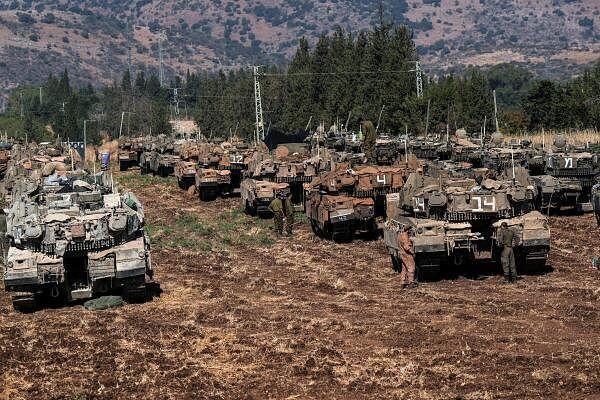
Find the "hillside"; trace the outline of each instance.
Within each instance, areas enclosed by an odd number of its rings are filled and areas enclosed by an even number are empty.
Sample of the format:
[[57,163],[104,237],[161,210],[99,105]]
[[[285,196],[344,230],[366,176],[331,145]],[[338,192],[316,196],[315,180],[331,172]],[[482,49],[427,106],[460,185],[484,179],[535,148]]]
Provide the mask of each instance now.
[[[158,70],[160,32],[164,30],[163,55],[167,77],[190,70],[271,62],[283,63],[293,54],[299,37],[306,36],[312,40],[338,26],[354,31],[367,28],[380,20],[379,1],[373,0],[243,0],[239,1],[209,0],[194,1],[180,0],[13,0],[0,4],[0,87],[6,90],[21,82],[38,82],[50,72],[57,72],[67,67],[76,81],[108,82],[119,77],[130,59],[134,70]],[[434,73],[459,70],[468,65],[487,65],[511,61],[530,64],[534,71],[545,76],[566,77],[578,72],[582,66],[600,58],[600,2],[593,0],[391,0],[383,3],[384,19],[412,26],[425,70]]]

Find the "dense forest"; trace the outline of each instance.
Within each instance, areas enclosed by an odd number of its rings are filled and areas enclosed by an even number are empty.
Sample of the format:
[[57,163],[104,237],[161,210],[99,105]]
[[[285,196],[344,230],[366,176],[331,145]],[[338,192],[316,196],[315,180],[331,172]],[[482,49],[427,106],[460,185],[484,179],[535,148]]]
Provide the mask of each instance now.
[[[329,36],[322,36],[312,49],[306,39],[300,39],[297,52],[286,69],[264,65],[259,76],[261,86],[266,129],[291,132],[304,129],[312,118],[312,128],[322,121],[325,125],[350,120],[349,128],[357,130],[360,118],[368,118],[377,121],[381,115],[381,130],[392,134],[425,132],[429,108],[429,132],[461,128],[478,132],[487,119],[487,130],[493,130],[493,90],[497,93],[500,129],[505,133],[523,133],[541,129],[565,129],[600,128],[600,63],[577,78],[564,82],[535,79],[527,70],[515,65],[504,64],[485,70],[471,68],[464,75],[439,77],[423,75],[424,96],[417,98],[415,79],[415,62],[418,58],[411,31],[407,27],[382,24],[371,31],[354,35],[339,29]],[[135,77],[126,70],[120,82],[101,88],[90,86],[76,88],[70,85],[68,71],[57,77],[51,75],[41,87],[22,86],[11,93],[6,111],[0,118],[0,130],[11,135],[26,135],[33,140],[45,140],[57,135],[74,140],[82,140],[84,121],[89,140],[97,141],[103,131],[115,138],[121,132],[127,135],[170,133],[169,118],[194,118],[205,135],[224,136],[233,131],[250,138],[254,129],[254,77],[250,68],[229,71],[190,73],[161,85],[157,77],[137,73]]]

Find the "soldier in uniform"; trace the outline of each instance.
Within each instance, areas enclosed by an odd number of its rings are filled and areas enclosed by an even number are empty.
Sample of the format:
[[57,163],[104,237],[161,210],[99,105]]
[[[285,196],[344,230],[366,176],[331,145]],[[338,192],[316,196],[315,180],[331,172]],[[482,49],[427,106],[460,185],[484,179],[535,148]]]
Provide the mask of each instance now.
[[409,227],[405,226],[399,236],[399,254],[402,264],[402,269],[400,277],[402,288],[412,288],[417,286],[415,279],[415,265],[414,254],[411,240],[409,234]]
[[377,134],[376,135],[376,130],[372,122],[363,118],[362,127],[362,131],[364,135],[364,149],[365,155],[369,163],[375,163],[375,146]]
[[269,211],[273,213],[274,223],[275,230],[278,235],[282,235],[284,227],[285,213],[284,207],[285,195],[279,194],[272,200],[268,207]]
[[600,183],[597,184],[592,187],[592,200],[595,214],[597,221],[598,226],[600,227]]
[[0,263],[4,264],[9,247],[9,242],[7,236],[6,237],[7,231],[6,212],[4,208],[0,208],[0,252],[1,250],[0,259]]
[[291,202],[290,196],[284,196],[283,201],[283,209],[285,217],[284,223],[285,227],[286,235],[291,236],[292,235],[294,220],[294,210],[293,206]]
[[514,283],[517,279],[517,275],[514,252],[513,248],[514,232],[508,228],[508,224],[506,222],[502,222],[501,227],[498,232],[497,240],[499,245],[502,247],[501,260],[506,284],[507,283]]

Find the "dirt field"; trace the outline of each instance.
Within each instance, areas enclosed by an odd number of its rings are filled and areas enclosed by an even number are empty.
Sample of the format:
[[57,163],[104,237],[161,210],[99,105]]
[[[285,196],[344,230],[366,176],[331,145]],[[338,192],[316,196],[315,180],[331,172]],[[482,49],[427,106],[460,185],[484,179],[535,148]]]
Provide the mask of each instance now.
[[80,305],[22,315],[13,312],[8,294],[0,290],[0,399],[268,399],[393,399],[600,399],[600,272],[589,269],[592,252],[600,253],[599,231],[592,217],[552,217],[553,248],[551,254],[552,273],[526,277],[514,286],[502,285],[498,276],[427,283],[412,291],[400,291],[382,241],[334,244],[314,238],[306,224],[299,227],[295,240],[273,239],[267,224],[241,215],[238,198],[204,203],[179,190],[172,180],[127,177],[122,182],[136,191],[145,205],[155,248],[153,255],[157,278],[165,292],[151,302],[98,312],[87,311]]

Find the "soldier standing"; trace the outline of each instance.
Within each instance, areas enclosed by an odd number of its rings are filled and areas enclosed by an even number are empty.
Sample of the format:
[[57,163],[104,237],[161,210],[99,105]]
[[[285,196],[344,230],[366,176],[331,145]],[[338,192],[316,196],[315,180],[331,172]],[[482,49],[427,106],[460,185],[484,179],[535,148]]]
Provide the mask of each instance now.
[[290,236],[292,235],[294,220],[294,210],[293,206],[291,202],[290,196],[284,196],[283,205],[283,209],[285,217],[285,230],[287,235]]
[[268,210],[273,213],[274,223],[275,230],[278,235],[282,235],[283,233],[284,223],[285,217],[284,204],[281,197],[285,200],[285,196],[279,194],[272,200],[268,207]]
[[506,284],[507,283],[514,283],[517,279],[517,274],[513,247],[514,233],[508,226],[507,222],[502,222],[500,230],[498,232],[497,238],[498,244],[502,247],[501,260]]
[[600,228],[600,182],[592,187],[592,198],[593,206],[598,225]]
[[0,264],[3,264],[3,268],[6,268],[5,262],[9,247],[9,241],[7,235],[7,229],[6,212],[4,208],[0,208],[0,247],[1,255]]
[[400,279],[403,288],[413,288],[417,286],[415,279],[415,262],[413,249],[409,234],[409,227],[405,225],[399,237],[399,253],[402,264],[402,269]]
[[375,163],[375,146],[377,134],[376,135],[376,130],[372,122],[363,118],[362,127],[362,131],[364,134],[364,141],[363,143],[365,155],[369,163]]

